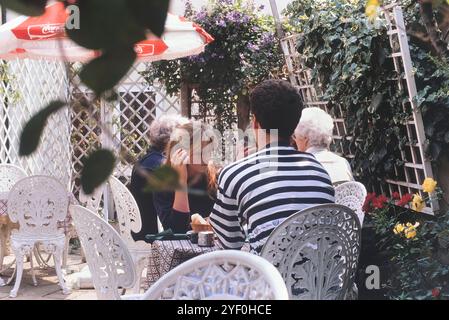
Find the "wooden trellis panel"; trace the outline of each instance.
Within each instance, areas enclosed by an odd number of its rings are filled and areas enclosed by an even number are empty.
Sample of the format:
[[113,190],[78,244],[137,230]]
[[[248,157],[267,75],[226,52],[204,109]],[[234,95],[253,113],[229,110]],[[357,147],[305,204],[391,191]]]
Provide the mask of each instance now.
[[[424,197],[421,185],[423,180],[427,177],[434,178],[431,163],[425,153],[428,142],[425,135],[424,126],[421,111],[417,103],[417,91],[404,19],[402,9],[396,2],[383,8],[383,12],[389,27],[388,33],[392,50],[391,58],[393,59],[397,77],[398,89],[409,97],[403,104],[403,109],[405,113],[411,113],[412,115],[404,125],[408,140],[403,151],[401,150],[401,159],[405,164],[401,167],[395,166],[395,172],[398,179],[386,179],[389,194],[397,190],[401,194],[419,192]],[[427,213],[436,212],[439,208],[437,201],[432,201],[430,207],[424,208]]]
[[[416,104],[417,91],[414,76],[408,41],[401,7],[395,3],[382,8],[388,24],[392,56],[398,77],[398,89],[408,96],[407,102],[403,104],[404,111],[411,114],[410,118],[404,125],[404,130],[407,134],[408,142],[401,154],[401,160],[405,163],[401,167],[395,166],[396,179],[387,179],[377,188],[382,192],[389,195],[396,191],[402,195],[406,193],[419,193],[423,196],[421,184],[425,177],[433,177],[431,163],[425,153],[427,143],[421,113]],[[311,83],[311,70],[305,67],[301,54],[297,52],[296,47],[297,38],[301,35],[293,35],[283,39],[282,43],[290,81],[298,88],[307,107],[320,107],[332,115],[335,122],[333,150],[338,153],[348,158],[353,157],[353,152],[344,147],[343,138],[350,139],[345,124],[345,115],[340,106],[329,111],[328,101],[323,101],[320,83]],[[430,214],[434,213],[439,209],[437,201],[433,201],[430,206],[426,207],[423,211]]]

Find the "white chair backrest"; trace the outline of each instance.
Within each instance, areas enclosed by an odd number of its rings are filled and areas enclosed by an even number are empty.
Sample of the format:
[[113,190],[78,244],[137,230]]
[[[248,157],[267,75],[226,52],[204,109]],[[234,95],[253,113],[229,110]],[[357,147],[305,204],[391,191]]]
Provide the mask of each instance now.
[[98,299],[105,300],[120,300],[119,288],[132,288],[137,278],[133,261],[130,253],[126,245],[114,228],[93,212],[81,206],[70,206],[70,211],[82,246],[85,253]]
[[335,203],[343,205],[348,207],[356,213],[359,218],[360,224],[363,225],[364,213],[362,209],[367,193],[365,186],[361,182],[350,181],[341,184],[335,187]]
[[282,278],[274,266],[264,259],[255,255],[245,252],[233,250],[222,250],[200,255],[180,265],[166,274],[153,285],[143,296],[142,300],[181,300],[185,299],[190,300],[288,300],[288,293]]
[[115,177],[109,177],[109,184],[111,188],[119,224],[119,230],[122,237],[127,244],[129,249],[133,249],[138,245],[132,237],[131,232],[137,233],[142,229],[141,215],[137,204],[132,194],[126,186]]
[[24,170],[17,166],[10,164],[0,164],[0,192],[9,192],[16,183],[20,180],[26,177],[27,177],[27,174]]
[[344,206],[333,204],[312,207],[301,211],[291,216],[284,221],[272,232],[262,250],[261,256],[271,262],[280,272],[286,284],[291,299],[300,300],[342,300],[353,283],[358,261],[360,249],[361,229],[358,218],[352,210]]
[[80,190],[79,197],[79,203],[86,208],[91,211],[95,213],[101,213],[101,209],[100,209],[102,197],[103,197],[104,185],[101,186],[95,189],[93,193],[89,195],[85,194],[82,189]]
[[54,178],[46,176],[31,176],[20,180],[13,187],[9,193],[8,200],[8,214],[11,221],[19,223],[20,227],[17,233],[23,235],[44,237],[60,234],[64,231],[58,228],[58,222],[66,219],[68,210],[69,200],[68,193],[62,184]]

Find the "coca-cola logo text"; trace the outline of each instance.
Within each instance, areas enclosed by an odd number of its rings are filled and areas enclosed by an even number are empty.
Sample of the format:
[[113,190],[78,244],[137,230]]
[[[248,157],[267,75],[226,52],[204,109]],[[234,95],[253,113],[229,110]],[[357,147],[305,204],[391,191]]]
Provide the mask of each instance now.
[[42,24],[40,25],[29,25],[27,31],[28,31],[28,35],[30,39],[44,39],[62,37],[65,35],[65,25],[63,24]]

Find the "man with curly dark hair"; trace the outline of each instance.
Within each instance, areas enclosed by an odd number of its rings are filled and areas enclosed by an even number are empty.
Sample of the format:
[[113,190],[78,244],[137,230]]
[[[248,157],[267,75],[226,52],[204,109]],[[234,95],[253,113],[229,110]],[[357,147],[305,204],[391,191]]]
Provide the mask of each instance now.
[[[334,203],[334,190],[329,175],[313,155],[295,150],[289,143],[299,121],[303,107],[301,98],[297,90],[288,82],[280,80],[267,80],[256,87],[250,94],[250,107],[254,116],[253,127],[258,151],[251,155],[224,168],[219,174],[217,200],[209,219],[223,247],[227,249],[241,249],[247,236],[253,253],[259,254],[272,230],[289,216],[308,207],[321,204]],[[246,223],[248,227],[248,235],[243,231]]]

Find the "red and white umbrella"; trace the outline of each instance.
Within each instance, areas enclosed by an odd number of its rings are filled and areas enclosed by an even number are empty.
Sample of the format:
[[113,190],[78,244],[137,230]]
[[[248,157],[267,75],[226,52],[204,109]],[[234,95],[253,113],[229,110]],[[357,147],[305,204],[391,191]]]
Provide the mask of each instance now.
[[[89,60],[99,55],[99,53],[79,46],[68,38],[65,32],[65,25],[68,14],[62,2],[47,6],[45,13],[41,16],[35,17],[21,16],[5,24],[0,27],[0,59],[13,59],[20,58],[41,59],[60,60],[64,59],[72,62]],[[205,46],[214,40],[212,36],[196,24],[175,15],[168,14],[165,26],[165,31],[161,38],[151,36],[146,40],[135,45],[135,50],[140,61],[146,61],[169,60],[199,54],[204,51]]]

